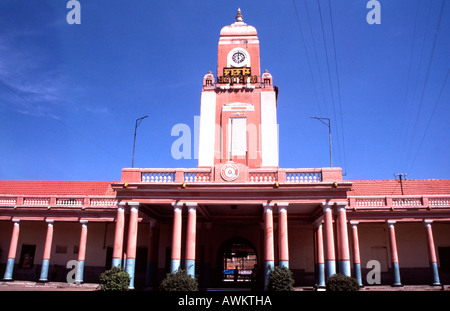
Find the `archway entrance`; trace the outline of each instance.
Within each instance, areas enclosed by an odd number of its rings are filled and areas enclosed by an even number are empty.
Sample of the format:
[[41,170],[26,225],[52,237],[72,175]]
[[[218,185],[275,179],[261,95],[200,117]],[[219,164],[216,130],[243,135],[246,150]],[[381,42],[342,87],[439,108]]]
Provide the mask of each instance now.
[[218,260],[220,261],[218,265],[221,275],[221,280],[223,285],[236,286],[250,286],[252,280],[257,272],[258,264],[256,249],[251,242],[243,238],[238,237],[227,240],[223,243],[219,249]]

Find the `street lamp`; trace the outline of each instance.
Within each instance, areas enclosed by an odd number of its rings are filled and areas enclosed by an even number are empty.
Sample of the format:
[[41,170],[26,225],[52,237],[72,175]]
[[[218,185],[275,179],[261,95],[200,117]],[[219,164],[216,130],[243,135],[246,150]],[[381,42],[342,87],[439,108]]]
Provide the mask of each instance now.
[[[314,117],[310,117],[310,118],[319,120],[319,121],[328,126],[329,132],[329,137],[330,161],[330,167],[332,167],[332,156],[331,135],[330,118]],[[324,120],[328,121],[327,122],[327,123],[323,121]]]
[[143,120],[144,119],[148,117],[149,116],[146,116],[136,119],[135,127],[134,138],[133,150],[132,165],[132,169],[134,166],[134,162],[135,148],[136,138],[136,134],[137,128]]

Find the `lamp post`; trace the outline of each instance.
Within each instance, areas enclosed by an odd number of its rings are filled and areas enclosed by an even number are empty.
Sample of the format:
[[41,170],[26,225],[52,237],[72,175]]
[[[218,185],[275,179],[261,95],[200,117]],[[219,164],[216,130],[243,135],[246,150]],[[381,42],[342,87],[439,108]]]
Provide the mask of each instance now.
[[[329,134],[329,146],[330,152],[329,150],[330,156],[330,167],[332,167],[332,152],[331,131],[330,122],[330,118],[315,117],[311,117],[312,119],[316,119],[323,123],[324,124],[328,126]],[[323,121],[324,120],[328,121],[327,122],[327,123]]]
[[134,138],[133,150],[132,165],[132,169],[134,166],[134,162],[135,148],[136,138],[136,134],[137,128],[143,120],[144,119],[148,117],[149,116],[146,116],[136,119],[135,127]]

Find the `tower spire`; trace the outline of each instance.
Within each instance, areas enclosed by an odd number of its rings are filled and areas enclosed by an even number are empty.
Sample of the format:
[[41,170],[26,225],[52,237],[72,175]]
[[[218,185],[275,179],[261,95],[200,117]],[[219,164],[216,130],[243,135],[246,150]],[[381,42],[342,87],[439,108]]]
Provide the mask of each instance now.
[[239,7],[237,13],[236,18],[236,22],[243,22],[243,16],[242,16],[240,8]]

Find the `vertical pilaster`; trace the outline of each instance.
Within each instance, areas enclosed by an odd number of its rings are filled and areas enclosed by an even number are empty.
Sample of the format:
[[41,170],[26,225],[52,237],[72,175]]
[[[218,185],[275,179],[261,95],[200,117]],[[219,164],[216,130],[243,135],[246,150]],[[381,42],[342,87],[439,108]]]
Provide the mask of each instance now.
[[41,272],[39,280],[40,282],[44,282],[48,281],[48,276],[49,264],[51,253],[52,242],[53,236],[53,220],[46,220],[47,224],[47,231],[44,249],[43,258],[41,269]]
[[270,269],[274,268],[274,256],[273,233],[273,206],[265,203],[264,208],[264,247],[265,245],[264,252],[264,289],[267,290],[267,283],[269,275]]
[[81,230],[79,246],[78,259],[78,266],[75,277],[75,284],[79,284],[83,283],[84,272],[85,260],[86,253],[87,239],[88,228],[87,227],[88,221],[86,220],[80,220],[81,226]]
[[197,203],[185,203],[188,208],[188,218],[186,236],[186,248],[185,267],[187,271],[187,274],[194,278],[195,278],[195,270],[196,248],[196,209]]
[[328,203],[323,203],[324,226],[325,234],[324,238],[325,244],[324,254],[325,260],[325,270],[327,279],[336,273],[336,266],[335,253],[334,242],[333,225],[332,212],[331,205],[327,204]]
[[437,263],[437,259],[435,249],[433,234],[431,224],[432,224],[432,220],[425,220],[424,223],[426,231],[427,237],[427,242],[428,254],[433,281],[432,284],[434,286],[439,286],[441,285],[439,275]]
[[339,272],[347,276],[351,276],[350,261],[349,248],[347,226],[347,222],[345,206],[338,205],[337,210],[337,230],[339,231],[338,238],[339,238],[338,259]]
[[182,223],[182,205],[178,204],[174,204],[174,212],[173,225],[172,242],[171,265],[170,272],[176,272],[180,268],[181,252],[181,245]]
[[316,273],[317,279],[316,281],[317,289],[321,289],[325,288],[325,267],[324,256],[323,233],[323,228],[322,221],[321,221],[315,226],[317,226],[315,230],[316,254]]
[[133,202],[127,204],[131,206],[129,224],[127,247],[126,270],[130,277],[130,282],[129,289],[134,289],[135,269],[136,248],[137,244],[138,217],[138,211],[139,203]]
[[8,255],[6,268],[3,280],[6,281],[11,281],[13,276],[13,272],[16,253],[20,229],[20,225],[19,224],[20,220],[17,219],[13,220],[13,228],[10,245]]
[[357,229],[358,222],[355,222],[351,221],[350,224],[351,224],[353,241],[353,251],[354,265],[355,277],[360,287],[363,286],[362,281],[361,269],[360,252],[359,244],[358,227]]
[[112,267],[116,267],[114,266],[121,267],[122,265],[123,246],[124,228],[125,221],[124,208],[124,204],[126,203],[122,203],[118,206],[117,211],[115,233],[115,235],[113,252],[112,261]]
[[279,266],[289,268],[289,253],[288,234],[288,230],[287,209],[288,203],[278,203],[278,224],[279,246]]
[[390,241],[391,259],[392,269],[394,282],[393,282],[392,286],[402,286],[400,278],[399,262],[398,257],[397,246],[394,223],[395,224],[397,222],[393,221],[387,221],[388,225]]

